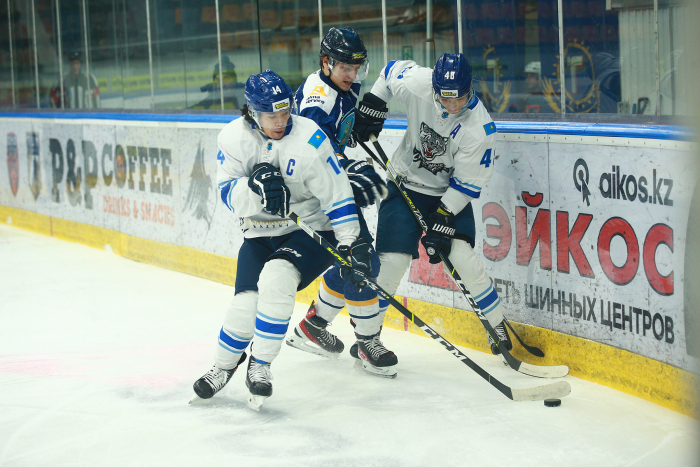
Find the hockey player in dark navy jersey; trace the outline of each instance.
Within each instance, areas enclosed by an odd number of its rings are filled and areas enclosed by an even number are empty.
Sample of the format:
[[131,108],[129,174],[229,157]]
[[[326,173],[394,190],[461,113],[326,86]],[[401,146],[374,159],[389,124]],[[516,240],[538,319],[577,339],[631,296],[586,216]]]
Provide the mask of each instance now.
[[[353,145],[351,137],[355,119],[355,107],[362,80],[366,78],[369,65],[366,49],[359,35],[349,28],[331,28],[322,41],[319,56],[321,68],[309,76],[298,90],[295,97],[300,114],[315,121],[328,136],[352,184],[356,205],[363,208],[388,195],[386,185],[370,164],[363,160],[351,160],[344,157],[345,148]],[[342,280],[341,269],[336,267],[325,273],[316,300],[311,306],[307,315],[289,336],[287,343],[296,348],[327,357],[337,357],[344,349],[344,344],[335,336],[325,329],[346,304],[354,326],[357,342],[351,348],[351,354],[356,357],[361,356],[363,369],[372,374],[392,378],[396,376],[397,359],[393,352],[386,349],[380,340],[378,330],[384,317],[380,313],[377,294],[368,287],[361,290]],[[379,272],[379,257],[373,250],[371,277],[376,278]],[[360,213],[361,237],[371,242],[372,238]]]

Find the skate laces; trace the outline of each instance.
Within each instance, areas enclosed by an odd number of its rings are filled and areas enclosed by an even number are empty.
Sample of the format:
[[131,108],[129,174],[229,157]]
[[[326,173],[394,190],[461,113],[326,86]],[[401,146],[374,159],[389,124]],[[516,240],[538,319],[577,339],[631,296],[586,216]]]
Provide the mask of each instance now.
[[[500,342],[509,342],[509,337],[506,331],[504,325],[504,321],[495,326],[494,330]],[[496,344],[492,337],[490,333],[487,332],[487,339],[489,344]]]
[[509,338],[504,326],[504,322],[500,322],[494,329],[497,335],[501,341],[507,341]]
[[332,325],[332,323],[320,324],[307,318],[306,321],[308,323],[312,326],[317,330],[317,337],[329,344],[335,345],[337,340],[336,336],[326,330],[327,327]]
[[232,370],[224,370],[220,368],[215,364],[210,371],[206,373],[203,378],[209,385],[217,391],[223,387],[227,383],[231,373],[232,373]]
[[373,337],[365,342],[365,346],[375,360],[376,360],[382,355],[387,353],[391,353],[383,344],[378,335]]
[[255,361],[250,364],[251,365],[248,371],[248,377],[251,382],[261,382],[265,383],[273,379],[270,369],[270,364],[261,364]]

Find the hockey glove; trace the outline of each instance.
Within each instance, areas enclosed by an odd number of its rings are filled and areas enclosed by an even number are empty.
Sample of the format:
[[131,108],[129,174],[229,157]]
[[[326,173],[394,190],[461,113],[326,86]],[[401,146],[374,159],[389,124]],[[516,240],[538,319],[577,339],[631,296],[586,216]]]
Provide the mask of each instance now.
[[371,134],[378,136],[382,130],[384,122],[387,118],[388,110],[387,104],[383,100],[369,92],[365,93],[362,101],[358,104],[358,108],[353,129],[354,136],[354,140],[364,142],[368,141]]
[[454,215],[441,205],[436,212],[431,213],[428,218],[428,232],[421,238],[421,242],[425,248],[430,264],[437,264],[441,262],[440,252],[444,256],[450,255],[452,239],[454,238],[456,230],[453,225],[454,221]]
[[369,277],[371,268],[371,243],[361,237],[349,245],[339,245],[337,249],[341,256],[351,263],[351,267],[347,266],[341,266],[340,271],[341,278],[345,281],[354,285],[361,291],[366,285],[365,277]]
[[258,163],[253,168],[253,172],[247,181],[250,189],[262,197],[261,201],[264,210],[273,215],[278,215],[284,218],[290,211],[290,189],[285,185],[284,180],[279,170],[269,163]]
[[389,194],[385,183],[370,164],[365,161],[342,158],[339,163],[345,170],[352,186],[355,203],[358,208],[362,208],[373,204],[379,199],[384,199]]

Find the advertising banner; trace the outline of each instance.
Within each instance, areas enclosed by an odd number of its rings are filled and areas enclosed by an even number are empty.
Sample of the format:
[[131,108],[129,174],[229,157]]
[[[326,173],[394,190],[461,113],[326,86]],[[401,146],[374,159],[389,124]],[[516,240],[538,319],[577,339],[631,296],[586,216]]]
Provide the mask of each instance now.
[[[500,134],[493,162],[494,175],[473,205],[477,229],[476,246],[510,319],[603,343],[698,373],[698,357],[687,337],[684,289],[698,282],[686,277],[685,250],[689,213],[700,210],[692,201],[697,184],[698,164],[688,147],[671,142],[646,144],[649,140],[588,137],[568,138],[540,135]],[[219,201],[216,183],[216,137],[224,124],[117,121],[1,118],[0,204],[120,232],[127,235],[235,258],[243,239],[237,217]],[[403,296],[468,311],[469,305],[440,265],[430,265],[425,257],[414,261],[398,291]],[[402,134],[394,129],[380,139],[389,156],[398,145]],[[376,207],[364,213],[372,230],[376,223]],[[354,157],[367,157],[360,148],[348,151]],[[439,332],[441,323],[431,323]]]

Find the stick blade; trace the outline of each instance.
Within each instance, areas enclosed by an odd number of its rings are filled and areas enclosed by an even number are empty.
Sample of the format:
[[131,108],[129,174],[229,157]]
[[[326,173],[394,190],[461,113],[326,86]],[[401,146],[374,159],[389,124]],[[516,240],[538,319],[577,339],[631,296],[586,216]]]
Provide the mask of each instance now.
[[569,367],[565,365],[548,366],[534,365],[523,362],[521,362],[517,371],[524,374],[531,376],[543,378],[559,378],[568,375],[569,371]]
[[571,388],[569,383],[565,381],[560,381],[545,385],[529,388],[520,389],[516,388],[511,389],[512,393],[512,400],[517,401],[538,401],[553,398],[559,399],[568,395],[571,393]]

